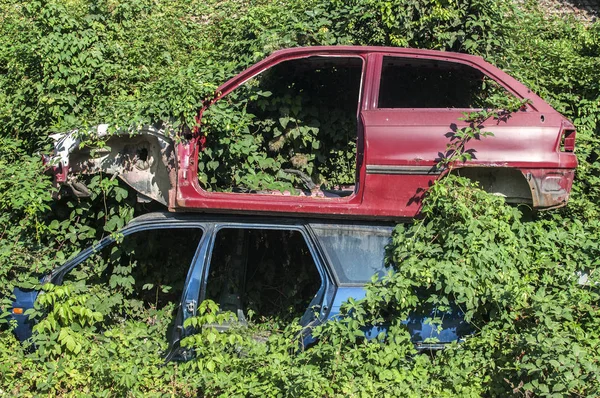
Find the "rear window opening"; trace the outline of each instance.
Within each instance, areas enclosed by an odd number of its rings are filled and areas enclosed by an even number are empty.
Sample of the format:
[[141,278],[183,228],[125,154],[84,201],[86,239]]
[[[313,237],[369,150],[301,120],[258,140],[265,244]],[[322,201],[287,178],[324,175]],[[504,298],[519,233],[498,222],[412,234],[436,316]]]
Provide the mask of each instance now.
[[514,97],[503,87],[477,69],[463,64],[457,63],[426,59],[416,59],[386,56],[383,60],[378,104],[378,108],[446,108],[479,109],[497,108],[499,104],[503,104],[506,99]]
[[386,266],[386,249],[391,243],[392,227],[382,226],[320,224],[315,223],[310,226],[315,233],[330,263],[333,267],[336,279],[340,285],[361,286],[369,282],[374,278],[379,279],[392,269]]
[[206,146],[199,156],[198,172],[201,185],[209,191],[276,194],[328,197],[344,197],[352,195],[356,187],[357,122],[363,61],[356,57],[308,57],[279,63],[249,80],[205,111],[202,121],[207,140]]
[[206,298],[218,303],[222,310],[234,312],[241,323],[265,323],[281,326],[303,316],[310,308],[320,289],[322,280],[312,256],[302,234],[297,231],[281,230],[225,228],[218,231],[211,258],[206,288]]

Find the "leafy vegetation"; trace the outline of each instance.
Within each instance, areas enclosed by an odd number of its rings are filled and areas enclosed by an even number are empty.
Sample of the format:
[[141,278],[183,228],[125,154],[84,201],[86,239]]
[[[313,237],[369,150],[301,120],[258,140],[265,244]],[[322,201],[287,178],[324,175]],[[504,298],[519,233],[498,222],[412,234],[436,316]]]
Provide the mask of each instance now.
[[[577,153],[580,165],[568,208],[527,216],[461,178],[451,176],[434,185],[426,198],[421,221],[397,226],[389,257],[397,270],[370,287],[365,301],[347,303],[344,317],[316,328],[317,343],[308,350],[301,349],[295,322],[258,343],[250,330],[231,329],[222,334],[205,327],[182,343],[197,353],[193,361],[164,364],[161,354],[167,348],[164,336],[172,319],[173,302],[160,307],[135,295],[125,266],[115,295],[106,285],[72,281],[60,286],[47,285],[33,315],[40,318],[31,344],[18,344],[5,321],[0,336],[0,392],[17,396],[49,395],[304,396],[600,396],[600,282],[597,270],[600,260],[600,75],[600,25],[548,17],[533,3],[483,0],[450,2],[434,0],[299,1],[135,0],[116,1],[0,0],[0,275],[1,306],[6,310],[14,286],[39,288],[39,278],[94,241],[117,230],[135,215],[152,209],[134,202],[134,195],[116,181],[96,175],[87,181],[93,196],[88,200],[51,200],[52,188],[35,153],[48,149],[48,133],[105,122],[127,128],[163,120],[175,131],[193,126],[196,110],[221,82],[276,49],[298,45],[363,44],[409,46],[467,52],[483,56],[531,87],[576,124],[578,131]],[[413,310],[436,307],[441,311],[451,305],[459,305],[476,332],[463,343],[452,345],[442,352],[417,354],[401,321]],[[236,163],[250,147],[269,145],[240,128],[241,146],[233,148],[227,162],[254,170],[254,163]],[[219,313],[214,303],[206,301],[188,327],[228,321],[232,316]],[[381,322],[390,323],[388,335],[366,341],[360,327]],[[323,177],[344,184],[346,168],[320,164],[316,168]],[[218,145],[229,145],[227,129],[213,128],[207,138]],[[463,131],[455,150],[459,154],[473,132]],[[213,115],[214,126],[219,126],[219,115]],[[217,152],[210,161],[223,161]],[[272,154],[256,161],[269,162]]]
[[[319,61],[314,58],[281,63],[250,80],[223,99],[207,109],[203,114],[203,131],[207,138],[206,146],[201,155],[203,161],[199,162],[200,180],[209,190],[229,190],[240,187],[247,190],[278,189],[296,193],[295,185],[309,190],[314,183],[327,186],[354,185],[356,169],[356,144],[357,136],[356,115],[360,87],[362,62],[356,58],[342,58],[335,60]],[[297,176],[306,176],[304,186]]]

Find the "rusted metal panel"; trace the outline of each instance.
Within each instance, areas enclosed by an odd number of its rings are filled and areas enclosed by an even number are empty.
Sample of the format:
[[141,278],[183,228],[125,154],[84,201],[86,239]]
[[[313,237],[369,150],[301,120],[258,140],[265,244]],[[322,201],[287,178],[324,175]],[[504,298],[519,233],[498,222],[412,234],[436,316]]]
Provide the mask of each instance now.
[[[133,188],[139,193],[142,200],[146,198],[167,205],[169,197],[169,190],[176,186],[175,171],[175,158],[173,141],[160,130],[149,126],[141,129],[133,134],[126,132],[117,132],[109,135],[107,125],[100,125],[90,131],[82,133],[76,130],[66,134],[54,136],[56,143],[54,156],[48,160],[54,171],[56,184],[70,186],[76,196],[86,196],[81,183],[75,183],[77,174],[92,174],[100,172],[117,176]],[[102,139],[104,144],[98,148],[91,148],[81,145],[83,138],[90,135],[97,139]]]
[[531,189],[532,195],[533,207],[539,209],[543,210],[561,207],[567,204],[574,179],[574,170],[546,169],[523,169],[522,171]]

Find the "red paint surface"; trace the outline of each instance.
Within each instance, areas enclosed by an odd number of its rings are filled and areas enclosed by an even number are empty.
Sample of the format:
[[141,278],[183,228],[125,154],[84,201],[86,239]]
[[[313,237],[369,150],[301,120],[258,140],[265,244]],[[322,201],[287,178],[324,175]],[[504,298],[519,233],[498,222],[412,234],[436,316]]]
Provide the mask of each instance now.
[[[358,136],[357,163],[359,178],[358,188],[354,195],[344,198],[327,198],[231,193],[214,193],[205,191],[198,185],[197,168],[199,149],[204,146],[204,137],[198,131],[188,143],[178,144],[176,149],[178,161],[176,197],[171,198],[170,209],[178,211],[233,211],[338,216],[361,218],[396,218],[413,217],[418,214],[423,194],[438,176],[427,172],[427,168],[434,165],[449,141],[447,133],[466,124],[458,120],[467,109],[376,109],[382,61],[383,55],[433,59],[465,64],[478,69],[503,86],[516,97],[531,101],[525,111],[515,113],[506,121],[485,123],[486,129],[494,133],[494,137],[470,141],[466,147],[473,150],[474,158],[463,166],[507,167],[520,170],[532,189],[534,207],[547,208],[564,205],[568,199],[577,162],[573,152],[560,152],[561,136],[564,128],[572,129],[572,124],[540,98],[515,79],[476,56],[427,50],[375,47],[357,47],[341,46],[296,48],[278,51],[222,85],[218,90],[221,94],[213,103],[229,93],[251,77],[280,62],[311,56],[361,56],[365,62],[363,85],[361,92]],[[408,170],[412,170],[410,174],[397,174]],[[574,132],[568,139],[574,143]],[[200,119],[204,109],[199,112]]]

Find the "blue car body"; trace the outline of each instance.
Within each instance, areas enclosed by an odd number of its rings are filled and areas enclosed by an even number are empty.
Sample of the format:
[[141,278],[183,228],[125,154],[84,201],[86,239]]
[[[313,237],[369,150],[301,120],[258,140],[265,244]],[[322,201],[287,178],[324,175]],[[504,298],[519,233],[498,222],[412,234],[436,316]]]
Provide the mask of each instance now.
[[33,308],[34,304],[39,292],[35,290],[31,290],[25,291],[15,287],[14,291],[15,299],[12,306],[13,308],[21,308],[23,313],[14,313],[12,310],[10,315],[16,322],[16,328],[13,330],[17,338],[21,341],[28,339],[32,334],[33,323],[24,312],[28,309]]
[[[359,300],[365,296],[365,284],[369,282],[373,275],[382,275],[388,271],[384,266],[385,248],[391,237],[393,226],[385,223],[364,223],[285,218],[276,218],[245,216],[187,215],[167,213],[152,213],[134,219],[121,231],[124,236],[147,230],[161,230],[172,228],[195,227],[203,230],[202,236],[197,245],[185,282],[178,312],[171,347],[177,347],[180,340],[191,332],[182,327],[184,320],[196,314],[196,304],[206,298],[206,288],[211,256],[217,233],[224,228],[291,230],[301,233],[314,260],[321,279],[321,284],[300,322],[305,326],[314,326],[339,315],[341,305],[349,299]],[[444,321],[440,327],[429,322],[433,314],[414,314],[404,321],[415,345],[422,349],[442,348],[444,344],[458,340],[470,333],[461,312],[456,309],[444,315]],[[39,290],[23,290],[15,288],[13,308],[18,308],[20,313],[11,312],[11,316],[18,326],[13,331],[21,342],[31,337],[33,324],[24,313],[34,306]],[[93,254],[115,242],[110,236],[95,245],[83,251],[50,274],[42,278],[42,282],[62,283],[63,277]],[[385,326],[375,326],[365,332],[367,338],[372,338],[385,331]],[[305,340],[308,345],[313,339],[308,333]]]

